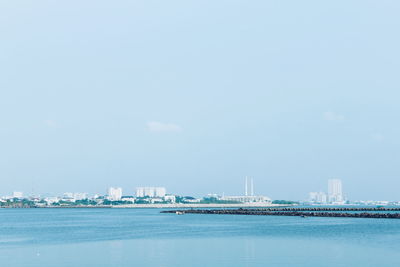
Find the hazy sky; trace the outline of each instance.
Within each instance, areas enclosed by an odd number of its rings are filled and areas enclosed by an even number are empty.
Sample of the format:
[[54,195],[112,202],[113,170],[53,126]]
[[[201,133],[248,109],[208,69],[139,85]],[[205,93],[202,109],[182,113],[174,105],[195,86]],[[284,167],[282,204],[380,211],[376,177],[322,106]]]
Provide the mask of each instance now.
[[342,179],[345,193],[351,199],[379,199],[400,200],[400,34],[400,1],[296,1],[218,1],[163,1],[77,1],[27,1],[1,0],[0,8],[0,194],[10,194],[14,190],[56,194],[70,191],[96,193],[105,193],[108,186],[122,186],[125,194],[132,194],[136,186],[154,185],[166,187],[170,193],[201,195],[212,193],[239,194],[243,192],[245,175],[254,177],[255,192],[277,199],[306,199],[309,191],[326,190],[329,177]]

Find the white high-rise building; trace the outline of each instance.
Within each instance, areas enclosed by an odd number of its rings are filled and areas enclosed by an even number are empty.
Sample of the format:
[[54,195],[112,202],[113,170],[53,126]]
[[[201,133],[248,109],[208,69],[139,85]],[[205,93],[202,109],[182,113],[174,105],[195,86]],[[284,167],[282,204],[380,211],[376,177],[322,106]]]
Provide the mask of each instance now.
[[155,197],[165,197],[166,193],[166,189],[163,187],[156,187],[155,190]]
[[121,200],[122,196],[122,188],[118,187],[119,188],[110,187],[108,190],[108,199],[114,201],[116,201]]
[[342,188],[342,181],[339,179],[329,179],[328,182],[328,196],[329,202],[343,202],[344,200]]
[[136,189],[136,197],[164,197],[166,194],[166,189],[163,187],[139,187],[137,188]]

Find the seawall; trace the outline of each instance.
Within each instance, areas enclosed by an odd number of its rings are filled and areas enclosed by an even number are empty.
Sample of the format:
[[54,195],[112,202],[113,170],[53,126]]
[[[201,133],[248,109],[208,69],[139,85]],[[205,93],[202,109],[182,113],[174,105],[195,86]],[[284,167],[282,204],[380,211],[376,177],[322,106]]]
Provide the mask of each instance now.
[[273,216],[288,216],[311,217],[335,217],[364,218],[379,218],[396,219],[400,219],[400,213],[376,213],[364,212],[360,213],[340,212],[325,212],[285,211],[274,211],[255,209],[228,209],[224,210],[218,209],[211,210],[203,209],[199,209],[195,210],[175,210],[161,211],[161,213],[189,214],[209,214],[232,215],[250,215]]

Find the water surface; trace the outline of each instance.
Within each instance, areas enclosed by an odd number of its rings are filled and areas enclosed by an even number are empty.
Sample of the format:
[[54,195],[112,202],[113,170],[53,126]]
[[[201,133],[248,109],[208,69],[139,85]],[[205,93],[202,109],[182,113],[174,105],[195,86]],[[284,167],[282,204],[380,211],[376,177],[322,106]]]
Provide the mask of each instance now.
[[156,209],[0,209],[0,266],[16,267],[35,266],[45,267],[116,266],[124,267],[131,266],[400,266],[400,220],[388,219],[330,218],[311,218],[267,216],[172,214],[162,214]]

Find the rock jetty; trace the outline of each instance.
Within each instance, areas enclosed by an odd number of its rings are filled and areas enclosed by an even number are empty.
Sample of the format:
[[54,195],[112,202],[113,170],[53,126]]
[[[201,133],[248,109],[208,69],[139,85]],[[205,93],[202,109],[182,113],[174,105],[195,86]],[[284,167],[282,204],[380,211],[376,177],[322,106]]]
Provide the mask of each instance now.
[[[335,217],[364,218],[381,218],[396,219],[400,219],[400,213],[382,213],[360,212],[356,213],[344,212],[306,211],[294,211],[290,210],[280,211],[273,211],[266,209],[189,209],[187,210],[175,210],[161,211],[161,213],[188,214],[209,214],[232,215],[250,215],[273,216],[287,216],[310,217]],[[349,211],[349,209],[346,210]]]

